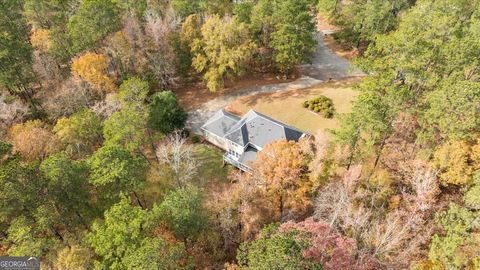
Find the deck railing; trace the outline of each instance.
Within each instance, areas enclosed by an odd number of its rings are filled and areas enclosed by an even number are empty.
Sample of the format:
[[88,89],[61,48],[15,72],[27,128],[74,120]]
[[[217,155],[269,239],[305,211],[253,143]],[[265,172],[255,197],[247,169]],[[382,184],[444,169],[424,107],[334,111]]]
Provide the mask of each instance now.
[[225,162],[230,164],[245,172],[247,172],[251,173],[252,171],[252,169],[244,164],[234,159],[232,155],[231,156],[228,152],[223,155],[223,158]]

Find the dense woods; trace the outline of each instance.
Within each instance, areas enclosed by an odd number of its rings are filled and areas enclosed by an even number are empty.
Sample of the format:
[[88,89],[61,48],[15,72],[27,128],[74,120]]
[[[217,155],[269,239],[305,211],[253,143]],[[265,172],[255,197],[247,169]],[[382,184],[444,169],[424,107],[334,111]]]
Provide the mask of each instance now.
[[[0,256],[39,256],[44,269],[480,269],[480,6],[478,0],[242,0],[0,0]],[[335,45],[356,52],[352,62],[366,74],[358,85],[352,112],[338,115],[339,127],[297,142],[276,141],[263,148],[252,167],[254,174],[208,162],[205,143],[185,128],[188,115],[177,98],[176,91],[192,84],[221,94],[225,87],[250,74],[265,73],[293,80],[298,74],[297,65],[308,64],[317,44],[315,33],[318,16],[340,29],[333,34]],[[330,118],[334,114],[333,103],[327,97]]]

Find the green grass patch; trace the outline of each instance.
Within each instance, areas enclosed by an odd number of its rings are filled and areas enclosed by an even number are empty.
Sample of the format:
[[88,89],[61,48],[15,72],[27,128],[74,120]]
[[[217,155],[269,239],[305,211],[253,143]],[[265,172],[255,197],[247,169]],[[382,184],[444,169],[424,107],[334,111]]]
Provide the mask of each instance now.
[[196,185],[200,187],[206,187],[211,185],[229,183],[229,181],[227,178],[229,173],[232,168],[231,166],[222,166],[223,162],[223,157],[224,151],[214,146],[205,144],[196,144],[194,149],[195,153],[197,159],[201,164],[198,171],[194,181],[198,181]]
[[[229,183],[228,176],[229,172],[233,168],[230,166],[222,166],[223,162],[223,151],[220,149],[211,145],[205,144],[194,144],[194,154],[199,163],[200,163],[196,175],[191,179],[190,183],[202,189],[206,189]],[[167,192],[175,187],[174,182],[169,175],[169,168],[164,165],[156,164],[156,161],[152,160],[152,162],[144,191],[142,192],[144,200],[150,205],[161,200],[166,193]]]

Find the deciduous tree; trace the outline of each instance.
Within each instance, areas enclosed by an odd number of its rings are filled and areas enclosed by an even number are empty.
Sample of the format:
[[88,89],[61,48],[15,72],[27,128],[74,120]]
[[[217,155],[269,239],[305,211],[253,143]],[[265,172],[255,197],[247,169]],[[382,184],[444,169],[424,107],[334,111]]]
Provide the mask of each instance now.
[[49,37],[49,33],[47,29],[43,29],[39,28],[40,29],[34,29],[30,37],[30,41],[32,45],[32,46],[42,51],[47,52],[50,48],[51,46]]
[[141,153],[142,147],[147,143],[148,135],[146,128],[147,128],[147,116],[145,112],[126,109],[125,108],[111,114],[104,122],[103,135],[105,140],[105,144],[116,144],[123,145],[127,150],[132,152]]
[[88,83],[78,78],[71,77],[57,86],[55,90],[52,92],[52,96],[44,101],[44,107],[50,118],[55,119],[68,116],[86,107],[90,107],[92,105],[95,94],[91,89]]
[[191,46],[193,58],[192,65],[197,72],[201,72],[209,90],[216,91],[223,88],[225,83],[225,77],[234,78],[243,72],[246,64],[252,54],[252,50],[256,47],[249,37],[249,35],[246,25],[230,18],[221,19],[218,15],[215,15],[205,21],[201,29],[201,37],[194,40]]
[[50,154],[56,152],[58,149],[57,139],[47,126],[39,120],[32,120],[21,124],[14,125],[9,129],[8,134],[15,151],[21,154],[26,160],[31,161],[44,158]]
[[165,142],[165,144],[158,148],[156,154],[161,163],[167,165],[169,169],[177,187],[182,187],[186,186],[188,182],[197,172],[199,164],[194,155],[194,150],[192,146],[188,144],[185,138],[183,138],[181,132],[175,132],[168,136]]
[[101,142],[102,126],[101,120],[98,117],[93,111],[87,109],[83,109],[67,118],[62,118],[58,120],[53,130],[62,144],[66,147],[66,151],[70,154],[78,156],[81,156],[92,152],[93,147]]
[[440,179],[444,185],[450,184],[463,185],[470,184],[472,181],[473,172],[478,169],[480,166],[479,162],[472,157],[472,148],[466,141],[447,141],[438,148],[434,154],[433,163],[441,172]]
[[322,265],[323,269],[327,270],[342,269],[356,269],[361,270],[372,269],[378,269],[382,267],[373,257],[365,254],[358,250],[356,240],[342,236],[340,233],[334,231],[328,224],[320,222],[315,222],[313,218],[309,218],[304,221],[296,223],[292,221],[282,224],[279,229],[280,233],[287,233],[292,231],[296,231],[305,238],[307,244],[302,251],[302,256],[306,259],[310,259]]
[[293,141],[279,140],[266,145],[262,151],[258,153],[257,158],[254,165],[254,169],[260,180],[266,195],[274,200],[274,203],[277,207],[280,217],[283,218],[285,209],[296,210],[301,210],[307,205],[309,200],[307,195],[309,182],[305,177],[307,166],[307,162],[299,144]]
[[71,269],[74,270],[87,270],[92,268],[93,252],[88,248],[76,245],[72,245],[74,246],[64,248],[59,252],[56,260],[55,265],[58,269],[63,270]]
[[108,75],[107,70],[107,59],[102,55],[94,53],[88,52],[73,60],[71,67],[72,72],[76,75],[83,79],[94,86],[100,91],[112,91],[116,89],[113,79]]
[[17,123],[25,119],[29,111],[29,107],[19,100],[15,98],[13,100],[9,100],[8,95],[0,95],[0,136],[5,135],[8,127],[15,123]]
[[132,109],[143,110],[149,91],[149,87],[148,82],[144,81],[137,77],[132,77],[124,81],[123,81],[119,88],[118,97],[121,103],[124,108],[134,107]]

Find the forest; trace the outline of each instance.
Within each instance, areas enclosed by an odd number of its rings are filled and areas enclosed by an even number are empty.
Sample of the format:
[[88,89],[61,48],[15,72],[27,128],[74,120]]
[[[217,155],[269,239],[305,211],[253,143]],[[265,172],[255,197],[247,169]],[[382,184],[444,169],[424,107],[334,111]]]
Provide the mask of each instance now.
[[[34,256],[40,259],[42,269],[84,270],[89,269],[162,269],[289,270],[308,269],[343,270],[405,269],[420,270],[480,269],[480,0],[51,0],[0,0],[0,256]],[[364,74],[353,86],[356,94],[351,111],[344,113],[329,111],[327,116],[339,122],[336,127],[297,142],[281,140],[270,143],[258,154],[251,173],[242,172],[229,165],[222,166],[222,153],[188,128],[189,108],[183,104],[195,101],[193,94],[179,97],[184,88],[220,96],[247,79],[261,75],[288,82],[301,76],[298,66],[310,63],[319,41],[314,37],[320,19],[336,29],[329,44],[354,53],[349,61]],[[301,103],[287,113],[303,109]]]

